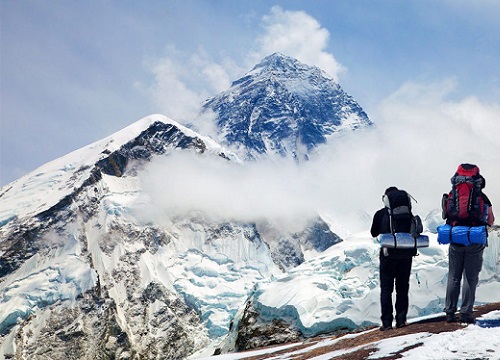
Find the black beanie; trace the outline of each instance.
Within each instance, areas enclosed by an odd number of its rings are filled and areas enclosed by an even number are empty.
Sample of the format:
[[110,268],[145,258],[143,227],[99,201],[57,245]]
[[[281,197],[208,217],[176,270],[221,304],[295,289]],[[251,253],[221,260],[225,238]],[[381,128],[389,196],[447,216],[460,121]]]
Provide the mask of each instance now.
[[391,192],[399,190],[398,189],[398,188],[394,186],[392,186],[388,188],[385,191],[385,195],[387,195]]

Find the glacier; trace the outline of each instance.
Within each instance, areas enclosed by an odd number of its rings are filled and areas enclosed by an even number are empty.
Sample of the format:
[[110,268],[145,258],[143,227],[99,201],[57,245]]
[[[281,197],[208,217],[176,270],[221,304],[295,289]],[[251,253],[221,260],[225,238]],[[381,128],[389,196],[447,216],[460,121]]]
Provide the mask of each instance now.
[[[262,316],[286,316],[292,313],[299,329],[307,336],[328,332],[342,328],[354,328],[379,324],[379,315],[378,259],[380,244],[367,232],[358,234],[328,249],[317,257],[298,266],[276,281],[258,287],[251,300]],[[447,246],[438,245],[436,233],[427,233],[432,239],[430,248],[419,248],[419,255],[414,258],[410,283],[410,306],[408,316],[414,318],[443,312],[448,268],[447,255]],[[500,289],[497,279],[500,262],[499,241],[499,231],[491,231],[490,236],[490,246],[485,249],[483,266],[480,276],[480,283],[477,293],[477,302],[481,304],[498,301],[494,293]]]
[[[357,329],[380,324],[380,299],[378,261],[380,244],[366,231],[351,236],[311,259],[290,270],[285,274],[271,282],[258,284],[255,291],[249,299],[250,310],[246,310],[253,316],[251,328],[256,332],[262,332],[271,324],[273,319],[284,319],[290,328],[297,329],[305,338],[319,335]],[[430,247],[419,249],[419,254],[413,260],[409,295],[410,303],[408,315],[409,321],[431,315],[443,314],[448,269],[447,252],[448,246],[438,244],[436,231],[427,228],[426,234],[431,238]],[[498,301],[497,295],[500,288],[498,277],[500,266],[500,230],[496,229],[489,232],[489,245],[484,252],[484,259],[476,296],[476,304],[485,304]],[[235,345],[230,341],[222,346],[222,353],[230,352]],[[253,349],[253,342],[241,344],[239,350]],[[203,352],[191,358],[207,356],[209,352]],[[278,335],[274,343],[284,342]],[[289,337],[286,341],[298,341]],[[274,342],[261,343],[267,345]]]

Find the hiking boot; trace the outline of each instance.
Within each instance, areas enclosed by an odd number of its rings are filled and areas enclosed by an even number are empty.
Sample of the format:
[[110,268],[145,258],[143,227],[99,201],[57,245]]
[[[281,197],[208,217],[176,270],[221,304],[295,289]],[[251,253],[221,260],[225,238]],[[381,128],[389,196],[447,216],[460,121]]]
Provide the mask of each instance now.
[[405,327],[409,324],[406,322],[407,321],[399,323],[396,324],[396,328],[399,328],[397,329]]
[[446,322],[449,323],[453,323],[457,321],[457,320],[454,313],[450,313],[446,314]]
[[380,326],[379,330],[382,331],[392,330],[392,326],[390,325],[387,326],[383,325],[381,326]]
[[460,322],[465,323],[471,324],[475,323],[475,320],[473,316],[468,314],[460,314]]

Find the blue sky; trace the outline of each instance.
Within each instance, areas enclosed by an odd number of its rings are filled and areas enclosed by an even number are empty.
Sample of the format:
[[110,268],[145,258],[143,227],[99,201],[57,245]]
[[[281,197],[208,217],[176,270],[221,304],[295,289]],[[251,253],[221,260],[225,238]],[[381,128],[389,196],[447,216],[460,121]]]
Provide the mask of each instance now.
[[[349,1],[332,0],[298,1],[241,0],[125,1],[57,1],[1,0],[1,106],[0,129],[0,187],[45,163],[102,138],[152,113],[161,113],[180,122],[187,122],[200,102],[226,88],[264,57],[277,50],[310,64],[319,66],[336,78],[344,89],[355,98],[376,123],[395,127],[406,133],[428,127],[428,135],[448,136],[445,124],[455,126],[470,114],[473,119],[466,125],[487,133],[482,140],[496,144],[500,135],[500,65],[500,2],[492,0],[467,1],[463,0],[371,0]],[[498,155],[470,156],[494,170]],[[443,112],[449,121],[434,127],[441,119]],[[499,147],[485,147],[485,152],[494,153]],[[457,138],[467,141],[468,129]],[[440,140],[436,136],[426,147]],[[433,150],[440,153],[448,149],[438,148]]]

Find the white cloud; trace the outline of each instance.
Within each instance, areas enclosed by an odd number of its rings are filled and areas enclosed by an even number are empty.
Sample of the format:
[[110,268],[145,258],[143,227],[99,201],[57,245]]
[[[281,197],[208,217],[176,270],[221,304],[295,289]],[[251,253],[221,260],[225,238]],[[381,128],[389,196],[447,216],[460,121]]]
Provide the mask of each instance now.
[[305,214],[311,214],[312,210],[302,196],[296,192],[301,190],[299,168],[286,164],[278,164],[264,161],[259,163],[255,162],[248,163],[243,166],[229,162],[219,157],[203,156],[186,152],[177,152],[170,156],[153,160],[141,175],[142,186],[149,196],[147,216],[166,218],[177,215],[184,215],[193,211],[200,211],[205,217],[251,221],[262,219],[269,219],[279,223],[286,222],[294,228],[304,219],[308,218]]
[[151,69],[154,76],[154,82],[150,91],[155,103],[164,114],[178,121],[185,121],[196,115],[202,95],[188,87],[183,77],[186,69],[172,57],[166,57],[155,62]]
[[380,105],[378,125],[374,129],[337,136],[310,161],[297,166],[293,163],[248,163],[243,166],[217,159],[181,154],[152,161],[142,179],[154,203],[154,212],[158,214],[184,213],[191,209],[199,209],[210,215],[247,221],[264,218],[295,223],[313,211],[326,213],[353,232],[366,230],[374,212],[382,206],[381,195],[388,186],[395,185],[408,191],[419,201],[413,209],[424,218],[432,209],[439,208],[441,195],[450,189],[450,179],[460,162],[475,162],[487,180],[486,192],[494,204],[500,204],[500,190],[493,179],[500,178],[500,143],[495,141],[499,134],[500,105],[486,104],[473,97],[451,102],[447,99],[453,89],[454,81],[447,80],[432,84],[406,83]]
[[225,58],[223,64],[218,64],[211,59],[209,54],[202,48],[200,48],[197,53],[192,56],[189,65],[193,67],[192,71],[198,70],[203,75],[204,81],[201,83],[206,83],[206,87],[213,93],[217,93],[226,89],[230,86],[236,71],[241,71],[233,62],[231,59]]
[[[363,179],[372,192],[376,186],[380,195],[386,187],[393,185],[407,189],[419,202],[418,207],[424,214],[434,208],[439,207],[442,193],[449,191],[450,184],[449,180],[460,163],[465,162],[477,163],[486,179],[495,179],[500,177],[500,144],[498,140],[500,133],[500,104],[486,104],[474,97],[470,97],[456,101],[448,100],[457,81],[447,79],[433,84],[407,83],[382,102],[374,119],[377,124],[377,130],[360,137],[355,134],[334,145],[352,149],[345,162],[344,166],[349,170],[349,163],[358,164],[367,170],[359,179]],[[494,204],[500,204],[500,188],[489,185],[485,190]],[[363,161],[363,156],[367,157],[367,161]],[[493,184],[492,180],[486,184]]]
[[271,10],[269,14],[263,17],[262,22],[264,33],[257,40],[259,48],[252,58],[260,59],[275,52],[279,52],[293,57],[304,63],[318,66],[330,75],[336,81],[338,81],[338,74],[346,70],[341,64],[337,62],[333,55],[326,50],[330,34],[327,29],[322,27],[318,21],[303,11],[286,11],[275,5]]
[[168,49],[168,55],[152,62],[149,66],[153,76],[153,83],[147,91],[151,94],[155,106],[159,108],[159,111],[181,123],[191,123],[197,118],[200,106],[207,98],[229,87],[232,74],[227,73],[236,67],[230,59],[226,59],[223,66],[211,60],[206,51],[201,48],[194,54],[187,55],[178,51],[171,45]]

